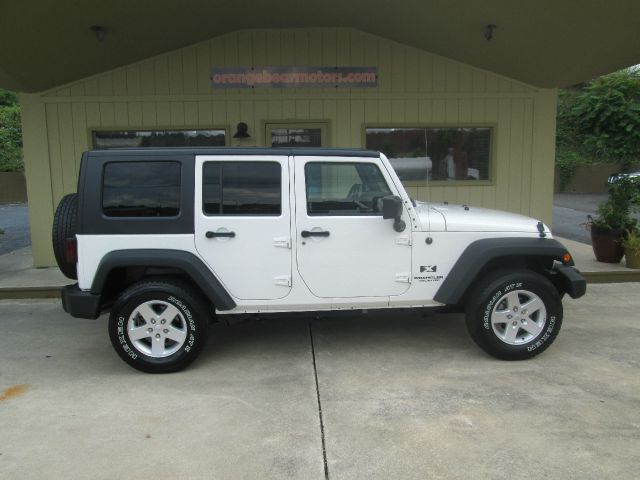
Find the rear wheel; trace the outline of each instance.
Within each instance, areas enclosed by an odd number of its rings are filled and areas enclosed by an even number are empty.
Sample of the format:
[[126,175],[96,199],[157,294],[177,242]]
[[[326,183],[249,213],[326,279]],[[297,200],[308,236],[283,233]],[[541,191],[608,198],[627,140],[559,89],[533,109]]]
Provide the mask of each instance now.
[[555,339],[561,327],[563,315],[563,310],[560,296],[557,290],[550,281],[541,275],[527,270],[503,270],[482,279],[471,295],[466,310],[466,320],[468,331],[475,342],[485,351],[498,358],[508,360],[518,360],[530,358],[544,351]]
[[178,371],[186,367],[198,356],[206,341],[208,322],[208,318],[206,305],[199,295],[193,294],[187,284],[174,280],[146,280],[133,285],[126,290],[115,303],[111,313],[109,325],[110,339],[116,351],[123,360],[136,369],[150,373],[166,373]]

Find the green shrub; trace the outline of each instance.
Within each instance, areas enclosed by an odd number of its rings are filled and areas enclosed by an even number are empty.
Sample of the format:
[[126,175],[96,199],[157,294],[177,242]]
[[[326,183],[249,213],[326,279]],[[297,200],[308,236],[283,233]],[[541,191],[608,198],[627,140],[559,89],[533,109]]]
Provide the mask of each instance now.
[[563,147],[557,147],[556,156],[556,164],[559,173],[560,187],[560,191],[564,191],[569,183],[574,174],[576,169],[579,165],[583,165],[592,163],[591,159],[586,158],[574,149],[565,146]]
[[640,178],[626,177],[622,177],[615,183],[610,186],[607,200],[601,203],[597,207],[597,217],[591,221],[591,225],[601,228],[615,230],[634,230],[637,226],[637,221],[630,214],[637,212],[640,206]]
[[619,164],[625,172],[640,159],[640,71],[623,70],[596,79],[560,93],[558,102],[557,143],[558,149],[569,148],[586,158],[596,159],[603,162]]
[[12,92],[0,89],[0,171],[23,171],[22,140],[20,107],[17,103],[16,95]]

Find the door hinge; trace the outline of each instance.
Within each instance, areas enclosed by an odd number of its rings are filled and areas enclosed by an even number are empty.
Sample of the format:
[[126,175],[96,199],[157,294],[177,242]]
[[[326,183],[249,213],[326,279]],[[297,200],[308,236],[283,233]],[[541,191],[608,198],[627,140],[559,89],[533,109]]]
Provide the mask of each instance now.
[[273,239],[273,244],[275,247],[286,248],[290,249],[291,247],[291,242],[290,237],[277,237]]
[[395,243],[399,245],[404,245],[411,246],[411,241],[410,237],[404,236],[400,237],[398,237],[395,239]]
[[402,273],[397,273],[395,276],[395,281],[401,283],[411,283],[411,272],[400,272]]
[[287,275],[283,275],[285,276],[278,276],[274,277],[274,283],[275,285],[292,287],[291,286],[291,276]]

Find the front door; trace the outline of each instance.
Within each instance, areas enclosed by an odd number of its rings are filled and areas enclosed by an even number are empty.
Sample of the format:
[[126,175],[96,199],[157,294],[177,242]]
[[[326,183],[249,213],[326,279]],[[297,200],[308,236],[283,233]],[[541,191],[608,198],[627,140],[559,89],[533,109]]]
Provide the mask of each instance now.
[[291,267],[292,263],[290,223],[291,219],[289,196],[289,169],[287,156],[253,156],[225,158],[220,156],[197,157],[196,165],[195,212],[195,244],[198,251],[232,296],[245,300],[265,300],[282,298],[291,291]]
[[403,232],[397,233],[393,227],[393,220],[382,220],[382,197],[399,194],[387,172],[367,158],[338,158],[297,156],[295,160],[296,217],[297,267],[304,281],[314,295],[327,298],[350,297],[377,297],[403,294],[409,287],[411,263],[411,231],[409,218],[405,216],[407,227]]

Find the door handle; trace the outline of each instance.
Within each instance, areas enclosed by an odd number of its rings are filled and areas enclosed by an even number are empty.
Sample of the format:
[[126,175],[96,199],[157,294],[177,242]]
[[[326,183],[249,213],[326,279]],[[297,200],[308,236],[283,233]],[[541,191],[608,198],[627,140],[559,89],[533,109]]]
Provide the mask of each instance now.
[[327,237],[330,235],[330,231],[310,231],[304,230],[302,231],[301,232],[301,236],[304,238],[313,237],[311,236],[322,237]]
[[206,238],[210,238],[209,239],[217,237],[227,237],[231,238],[235,237],[236,233],[232,231],[226,232],[217,232],[207,231],[205,235],[206,235]]

